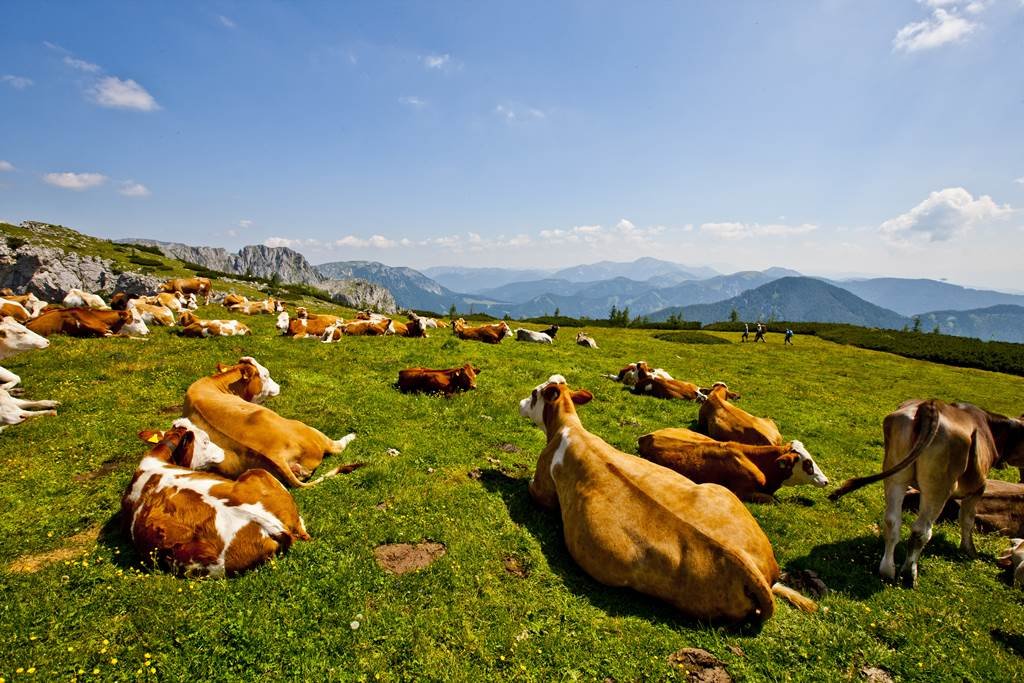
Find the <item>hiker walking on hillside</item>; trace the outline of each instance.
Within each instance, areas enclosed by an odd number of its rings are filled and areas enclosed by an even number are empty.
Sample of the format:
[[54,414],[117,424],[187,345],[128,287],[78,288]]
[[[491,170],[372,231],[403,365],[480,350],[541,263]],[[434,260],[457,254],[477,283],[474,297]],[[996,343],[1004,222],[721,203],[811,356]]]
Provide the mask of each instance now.
[[784,344],[792,345],[793,344],[792,340],[794,333],[792,329],[787,327],[785,333]]
[[744,329],[743,333],[741,337],[741,342],[747,342],[749,339],[749,324],[744,322]]
[[765,334],[765,326],[759,322],[756,327],[754,342],[755,343],[759,341],[766,343]]

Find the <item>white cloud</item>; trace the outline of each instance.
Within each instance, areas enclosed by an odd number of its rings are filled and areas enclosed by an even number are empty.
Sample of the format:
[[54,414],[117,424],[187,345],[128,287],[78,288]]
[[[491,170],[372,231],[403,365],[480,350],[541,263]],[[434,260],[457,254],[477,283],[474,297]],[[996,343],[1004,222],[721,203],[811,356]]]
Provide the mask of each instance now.
[[15,169],[14,165],[9,162],[5,160],[0,160],[0,172],[13,172]]
[[387,249],[399,246],[396,242],[383,236],[374,234],[368,240],[351,235],[335,240],[333,244],[338,247],[371,248]]
[[142,111],[159,111],[160,107],[153,97],[139,84],[132,79],[122,80],[112,75],[99,79],[91,91],[92,99],[101,106],[115,108],[132,109]]
[[450,55],[446,53],[441,55],[431,54],[421,57],[423,64],[429,69],[444,69],[448,67],[452,64]]
[[907,212],[882,223],[879,229],[883,237],[891,243],[905,245],[913,241],[934,242],[948,241],[968,234],[981,225],[997,220],[1006,218],[1014,212],[1008,204],[1000,206],[988,195],[982,195],[976,199],[961,186],[931,192],[927,198]]
[[398,98],[398,103],[418,109],[425,107],[427,105],[427,101],[415,96],[403,96]]
[[217,19],[225,28],[233,29],[237,27],[237,24],[233,20],[228,17],[224,15],[218,15]]
[[33,85],[35,83],[29,78],[8,74],[4,75],[0,76],[0,81],[7,84],[16,89],[21,90]]
[[[1015,183],[1019,184],[1024,185],[1024,176],[1023,176],[1014,180]],[[1021,1],[1024,2],[1024,0]]]
[[784,237],[807,234],[816,230],[817,226],[813,224],[792,225],[775,223],[771,224],[731,222],[704,223],[699,227],[702,232],[727,240],[736,240],[762,236],[767,237]]
[[242,219],[238,221],[238,227],[245,229],[249,228],[253,225],[253,221],[249,219]]
[[977,28],[977,24],[966,19],[954,11],[950,12],[937,7],[933,12],[931,18],[918,22],[909,23],[899,30],[893,40],[893,50],[909,53],[923,50],[936,48],[949,43],[960,41],[971,33]]
[[64,172],[62,173],[49,173],[44,175],[43,180],[47,183],[65,189],[80,191],[100,186],[105,183],[108,179],[105,175],[97,173],[80,173]]
[[96,64],[69,56],[65,56],[63,62],[68,66],[74,69],[89,73],[97,73],[101,71],[101,67]]
[[151,194],[150,190],[145,186],[143,184],[132,181],[126,181],[122,182],[118,191],[121,195],[129,197],[146,197]]
[[522,122],[543,120],[548,115],[542,110],[537,108],[511,104],[498,104],[493,112],[510,124]]

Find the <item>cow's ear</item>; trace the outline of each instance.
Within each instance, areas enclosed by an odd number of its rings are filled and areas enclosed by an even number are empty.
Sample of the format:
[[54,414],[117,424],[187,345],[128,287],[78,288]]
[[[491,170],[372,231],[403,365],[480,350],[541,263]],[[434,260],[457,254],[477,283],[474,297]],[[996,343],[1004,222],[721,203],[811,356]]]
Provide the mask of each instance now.
[[544,388],[541,393],[543,399],[549,403],[557,400],[561,392],[560,385],[556,384],[547,384]]
[[794,453],[793,453],[780,457],[777,461],[777,467],[783,471],[792,470],[793,467],[798,456]]
[[574,404],[583,405],[593,400],[593,396],[592,393],[586,390],[577,390],[572,393],[572,400]]
[[164,432],[159,430],[143,430],[138,432],[138,436],[143,442],[154,444],[158,443],[163,439]]

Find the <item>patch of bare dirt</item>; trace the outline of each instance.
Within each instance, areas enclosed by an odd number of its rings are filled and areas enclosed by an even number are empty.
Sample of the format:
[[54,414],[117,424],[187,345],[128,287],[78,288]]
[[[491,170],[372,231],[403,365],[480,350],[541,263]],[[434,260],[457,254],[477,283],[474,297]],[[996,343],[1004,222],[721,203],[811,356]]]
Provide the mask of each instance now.
[[380,567],[389,573],[400,575],[427,567],[446,553],[446,546],[441,543],[428,541],[414,544],[403,543],[378,545],[373,551],[375,559]]
[[511,574],[520,578],[526,578],[529,574],[529,568],[517,557],[513,555],[506,555],[503,559],[503,564],[506,571]]
[[16,559],[8,566],[8,570],[13,573],[34,573],[48,565],[78,557],[92,548],[98,537],[101,527],[97,526],[86,530],[66,539],[65,543],[60,547],[41,553],[24,555]]
[[516,453],[521,452],[521,448],[513,444],[509,443],[503,443],[498,446],[498,449],[504,452],[509,453]]
[[706,650],[698,648],[684,648],[668,656],[668,662],[671,666],[680,668],[686,671],[688,680],[703,683],[731,683],[732,678],[725,668],[725,663]]
[[866,666],[861,668],[860,671],[861,676],[869,683],[893,683],[893,679],[890,673],[883,668]]
[[92,471],[78,474],[73,476],[74,482],[82,483],[103,477],[109,474],[115,470],[118,463],[115,461],[108,461],[103,463],[96,469]]

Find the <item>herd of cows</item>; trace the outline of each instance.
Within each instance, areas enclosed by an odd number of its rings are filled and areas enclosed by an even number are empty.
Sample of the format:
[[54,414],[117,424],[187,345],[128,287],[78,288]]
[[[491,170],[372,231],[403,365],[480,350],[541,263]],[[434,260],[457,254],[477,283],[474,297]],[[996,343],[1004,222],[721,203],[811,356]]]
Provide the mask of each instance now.
[[[519,413],[545,431],[548,443],[539,456],[528,491],[538,505],[561,514],[566,545],[574,560],[591,576],[605,585],[629,587],[667,602],[694,618],[725,622],[763,621],[773,615],[775,595],[806,611],[815,611],[816,603],[782,583],[770,540],[742,502],[772,502],[779,487],[797,485],[829,486],[829,481],[801,441],[784,439],[774,421],[752,415],[732,403],[741,397],[719,381],[708,388],[678,379],[639,360],[608,377],[632,388],[637,395],[699,403],[697,430],[667,427],[639,437],[638,456],[619,451],[583,427],[577,409],[594,398],[589,391],[571,389],[563,376],[553,375],[519,402]],[[362,464],[341,465],[313,478],[325,455],[341,453],[356,435],[334,439],[297,420],[285,418],[261,404],[281,391],[267,369],[252,357],[244,358],[192,383],[185,395],[183,414],[168,431],[146,431],[139,435],[150,445],[121,501],[127,532],[140,555],[184,575],[231,576],[261,564],[309,535],[288,488],[308,487]],[[907,586],[916,586],[918,559],[944,506],[952,499],[960,500],[961,549],[972,554],[975,515],[984,508],[988,470],[1006,465],[1024,468],[1024,419],[994,414],[971,405],[911,399],[884,419],[885,453],[882,473],[847,481],[829,496],[833,500],[874,481],[885,480],[885,548],[879,571],[884,580],[896,581],[894,550],[900,536],[904,498],[910,489],[919,490],[920,504],[899,576]],[[110,306],[93,294],[72,289],[60,305],[48,305],[32,295],[0,291],[0,358],[47,346],[53,333],[83,336],[146,335],[149,325],[180,325],[182,336],[201,337],[252,334],[239,320],[203,320],[194,315],[200,298],[207,304],[215,297],[209,279],[168,280],[153,296],[113,295]],[[293,318],[279,300],[252,301],[230,293],[220,300],[229,311],[246,315],[277,314],[277,327],[285,336],[335,342],[348,335],[427,337],[427,330],[449,327],[447,322],[410,313],[408,322],[364,312],[354,320],[297,309]],[[410,368],[399,371],[396,387],[403,392],[426,392],[448,396],[474,389],[480,368],[467,364],[450,369]],[[15,399],[20,378],[0,367],[0,421],[4,426],[55,412],[56,402]],[[509,336],[525,342],[554,343],[558,326],[540,332],[510,328],[506,322],[470,327],[462,318],[450,323],[455,338],[497,344]],[[1016,582],[1024,582],[1024,542],[1016,538],[999,563],[1011,566]],[[597,349],[596,341],[580,332],[576,343]]]

